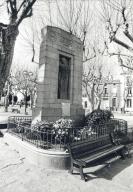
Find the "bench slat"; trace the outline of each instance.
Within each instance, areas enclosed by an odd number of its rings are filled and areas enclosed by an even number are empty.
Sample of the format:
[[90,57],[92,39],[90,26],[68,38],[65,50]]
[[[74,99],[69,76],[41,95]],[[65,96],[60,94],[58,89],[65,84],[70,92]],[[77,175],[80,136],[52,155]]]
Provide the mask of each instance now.
[[122,145],[118,146],[115,146],[108,149],[102,151],[98,153],[92,155],[88,157],[85,157],[77,160],[87,163],[86,164],[90,163],[95,160],[97,159],[98,161],[98,159],[106,156],[115,152],[120,151],[118,150],[123,149],[124,146]]
[[68,146],[68,149],[70,153],[71,159],[71,166],[70,171],[72,174],[74,167],[77,168],[78,168],[81,176],[81,179],[85,179],[83,171],[83,168],[90,166],[94,163],[94,164],[99,162],[100,158],[103,161],[111,156],[110,155],[120,156],[123,158],[125,158],[125,146],[121,144],[117,145],[114,144],[111,140],[111,138],[109,134],[107,135],[101,136],[97,139],[93,140],[88,140],[88,139],[73,143]]
[[110,144],[102,146],[101,147],[90,150],[88,150],[83,153],[79,152],[81,153],[74,153],[73,151],[73,156],[76,160],[76,158],[81,158],[85,156],[91,156],[93,154],[98,152],[102,150],[107,150],[105,149],[109,148],[113,146]]

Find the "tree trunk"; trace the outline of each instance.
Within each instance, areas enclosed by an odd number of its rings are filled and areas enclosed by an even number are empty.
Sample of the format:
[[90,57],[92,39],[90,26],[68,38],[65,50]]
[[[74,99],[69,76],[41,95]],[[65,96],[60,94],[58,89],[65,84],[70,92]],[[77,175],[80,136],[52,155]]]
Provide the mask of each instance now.
[[6,95],[5,100],[5,112],[8,112],[9,100],[9,95]]
[[98,105],[97,109],[100,110],[101,104],[101,98],[98,103]]
[[30,107],[32,110],[34,103],[34,96],[32,92],[30,95]]
[[25,114],[27,114],[27,90],[24,97],[25,99]]
[[9,74],[12,62],[13,55],[15,42],[16,40],[16,38],[18,34],[18,27],[17,27],[14,25],[9,25],[6,29],[2,29],[2,46],[1,50],[2,49],[0,57],[0,92],[2,92],[4,85]]
[[123,113],[125,113],[126,101],[126,99],[124,99],[124,104],[123,109]]
[[10,87],[9,83],[8,85],[7,92],[5,99],[5,112],[8,112],[9,100]]
[[91,92],[91,106],[93,112],[94,110],[94,94],[95,84],[93,84]]

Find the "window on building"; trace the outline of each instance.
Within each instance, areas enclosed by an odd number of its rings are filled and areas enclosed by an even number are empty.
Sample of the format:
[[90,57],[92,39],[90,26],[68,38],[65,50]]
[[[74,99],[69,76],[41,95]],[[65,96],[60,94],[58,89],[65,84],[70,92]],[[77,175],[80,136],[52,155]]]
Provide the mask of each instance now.
[[131,99],[127,99],[127,107],[130,108],[132,107],[132,100]]
[[107,95],[108,93],[107,87],[105,87],[104,90],[104,95]]
[[84,105],[85,103],[85,108],[87,108],[87,101],[85,101],[85,102]]
[[104,89],[105,93],[106,95],[107,93],[107,88]]
[[70,99],[70,74],[71,58],[67,57],[63,55],[59,55],[59,65],[58,80],[58,99],[68,99],[66,100]]
[[126,85],[128,86],[132,86],[132,80],[131,76],[127,76],[126,81]]
[[113,98],[112,101],[112,107],[116,107],[116,98]]
[[131,95],[132,93],[132,88],[130,87],[128,87],[128,95]]
[[87,94],[85,93],[81,96],[86,97],[87,97]]

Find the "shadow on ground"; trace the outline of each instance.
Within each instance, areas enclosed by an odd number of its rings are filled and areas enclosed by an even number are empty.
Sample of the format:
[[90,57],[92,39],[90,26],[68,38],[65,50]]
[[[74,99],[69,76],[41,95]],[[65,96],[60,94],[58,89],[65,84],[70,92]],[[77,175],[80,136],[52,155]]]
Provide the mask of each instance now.
[[[133,157],[131,156],[125,159],[118,159],[114,162],[110,164],[110,166],[101,165],[93,167],[88,168],[84,168],[85,180],[88,181],[96,179],[101,178],[108,180],[112,180],[113,178],[114,177],[119,174],[127,168],[133,164]],[[80,174],[76,172],[74,172],[73,175],[79,175],[80,178]]]

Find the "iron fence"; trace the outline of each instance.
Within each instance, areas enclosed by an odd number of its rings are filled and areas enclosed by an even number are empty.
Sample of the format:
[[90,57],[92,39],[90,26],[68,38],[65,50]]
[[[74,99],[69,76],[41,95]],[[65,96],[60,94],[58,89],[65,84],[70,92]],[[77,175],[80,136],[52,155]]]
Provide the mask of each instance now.
[[[29,116],[10,116],[8,120],[8,132],[20,138],[21,138],[22,141],[26,141],[40,148],[45,149],[65,150],[67,146],[68,143],[77,142],[84,140],[88,140],[93,141],[91,140],[96,140],[100,137],[102,137],[108,135],[112,131],[116,130],[120,130],[125,133],[127,134],[127,122],[123,120],[113,119],[109,122],[104,124],[99,124],[98,126],[88,127],[82,127],[62,128],[58,127],[58,128],[44,126],[40,129],[36,129],[35,127],[31,125],[31,120],[33,119]],[[133,130],[132,133],[133,135]]]
[[109,121],[112,122],[113,122],[114,126],[113,128],[115,129],[113,131],[121,132],[122,133],[126,135],[127,135],[127,134],[129,130],[127,123],[128,122],[122,119],[116,119],[114,118]]

